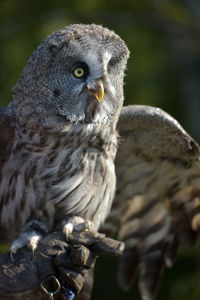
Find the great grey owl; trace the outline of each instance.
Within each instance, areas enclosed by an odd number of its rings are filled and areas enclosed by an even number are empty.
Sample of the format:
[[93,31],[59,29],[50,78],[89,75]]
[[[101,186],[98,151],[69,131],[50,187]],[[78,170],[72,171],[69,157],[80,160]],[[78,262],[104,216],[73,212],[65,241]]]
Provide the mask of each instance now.
[[200,148],[196,143],[171,116],[157,108],[135,105],[122,108],[123,104],[123,82],[129,51],[122,39],[112,31],[97,25],[71,25],[49,36],[32,54],[19,80],[13,89],[13,100],[7,107],[0,110],[0,165],[1,169],[0,188],[0,235],[2,243],[11,242],[18,237],[22,227],[34,220],[47,224],[51,229],[68,216],[75,215],[91,221],[97,231],[102,224],[102,230],[112,235],[118,233],[118,238],[125,241],[126,248],[119,266],[119,284],[127,291],[139,269],[139,285],[142,299],[147,300],[154,299],[161,274],[165,265],[172,266],[179,243],[193,245],[200,225]]

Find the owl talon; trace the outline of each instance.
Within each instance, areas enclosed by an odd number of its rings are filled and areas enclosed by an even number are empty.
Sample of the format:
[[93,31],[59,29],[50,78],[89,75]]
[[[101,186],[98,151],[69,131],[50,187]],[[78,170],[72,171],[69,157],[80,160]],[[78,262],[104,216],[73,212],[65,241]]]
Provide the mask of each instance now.
[[14,262],[13,254],[16,254],[18,250],[26,246],[27,246],[28,249],[33,252],[37,249],[37,246],[39,242],[42,238],[43,234],[44,234],[48,233],[48,229],[47,224],[37,220],[33,220],[25,225],[22,230],[22,232],[19,236],[12,244],[10,248],[11,258]]
[[13,254],[15,255],[19,249],[23,248],[23,247],[27,246],[29,250],[31,250],[33,253],[37,248],[37,246],[42,237],[42,236],[37,233],[38,232],[33,231],[32,232],[22,233],[19,237],[19,238],[15,240],[12,244],[10,248],[11,258],[14,262]]
[[70,235],[73,231],[74,227],[72,223],[68,222],[70,223],[67,223],[63,224],[63,229],[62,229],[64,234],[66,238],[66,241],[68,241],[69,234]]
[[34,233],[36,234],[28,238],[28,245],[27,245],[29,249],[33,252],[37,249],[37,246],[39,242],[42,238],[42,236],[37,233]]
[[62,225],[62,230],[66,237],[67,242],[70,234],[74,231],[78,232],[85,231],[92,231],[94,227],[93,222],[89,220],[84,220],[82,217],[74,216],[67,219],[63,220]]
[[15,261],[13,255],[17,254],[16,253],[16,251],[15,247],[11,246],[10,251],[10,256],[12,261],[14,262]]

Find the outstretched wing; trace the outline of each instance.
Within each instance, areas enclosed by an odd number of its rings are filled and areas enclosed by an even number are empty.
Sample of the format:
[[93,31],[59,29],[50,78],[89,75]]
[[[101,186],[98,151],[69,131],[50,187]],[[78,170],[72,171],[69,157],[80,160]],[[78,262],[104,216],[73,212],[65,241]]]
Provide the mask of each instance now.
[[[12,104],[11,104],[7,107],[0,107],[0,182],[3,175],[2,169],[4,164],[9,158],[12,150],[15,134],[15,120],[12,111]],[[7,234],[0,223],[0,244],[5,242],[7,240],[5,235]],[[0,201],[0,212],[2,211],[3,203],[3,201]]]
[[[0,107],[0,182],[1,180],[2,175],[3,177],[2,170],[3,166],[6,161],[8,160],[12,150],[14,140],[15,132],[15,122],[14,117],[12,113],[12,109],[11,104],[7,107]],[[0,227],[0,244],[4,242],[6,240],[5,235],[6,234],[4,229],[3,228],[1,224]],[[0,201],[0,213],[3,205],[3,201]]]
[[1,175],[1,170],[4,163],[9,157],[11,152],[14,140],[15,128],[15,122],[14,118],[12,114],[12,109],[10,104],[8,107],[0,107],[0,173]]
[[125,241],[126,249],[119,266],[118,280],[122,288],[128,290],[139,270],[139,286],[143,300],[151,300],[155,298],[160,278],[165,266],[169,267],[173,264],[179,244],[190,247],[194,244],[200,224],[200,147],[184,130],[176,120],[160,109],[147,106],[125,106],[121,111],[118,127],[120,138],[119,148],[116,159],[117,189],[116,197],[109,217],[104,228],[115,234],[119,230],[118,239]]

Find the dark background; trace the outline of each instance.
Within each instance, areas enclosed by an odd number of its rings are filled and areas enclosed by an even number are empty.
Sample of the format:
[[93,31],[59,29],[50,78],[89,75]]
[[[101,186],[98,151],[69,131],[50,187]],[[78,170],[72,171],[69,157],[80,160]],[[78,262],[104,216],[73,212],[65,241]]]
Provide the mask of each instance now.
[[[200,142],[200,52],[200,0],[194,0],[102,0],[59,0],[55,1],[49,0],[32,1],[26,0],[0,0],[0,106],[7,105],[12,98],[11,89],[16,82],[29,56],[35,48],[46,36],[71,23],[93,23],[101,24],[115,30],[126,42],[131,52],[126,79],[125,92],[125,104],[144,104],[158,106],[164,109],[176,118],[195,139]],[[175,267],[167,271],[162,282],[161,289],[158,299],[166,300],[200,300],[200,247],[197,246],[193,251],[181,250]],[[116,259],[99,259],[96,272],[96,280],[93,299],[140,299],[136,287],[127,294],[122,294],[115,283]]]

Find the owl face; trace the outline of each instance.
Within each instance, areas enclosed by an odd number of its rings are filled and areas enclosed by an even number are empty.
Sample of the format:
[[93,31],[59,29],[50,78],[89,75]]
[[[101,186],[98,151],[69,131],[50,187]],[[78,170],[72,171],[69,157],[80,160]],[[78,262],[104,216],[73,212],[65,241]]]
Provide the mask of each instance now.
[[[46,114],[55,114],[71,122],[99,123],[100,122],[107,123],[110,118],[119,112],[123,103],[123,84],[124,72],[129,52],[123,41],[114,33],[100,26],[94,25],[74,25],[65,28],[49,37],[46,41],[37,48],[30,58],[18,83],[13,90],[14,100],[19,103],[19,93],[22,101],[27,103],[26,109],[30,106],[31,110],[42,111]],[[29,95],[26,94],[28,89]]]

